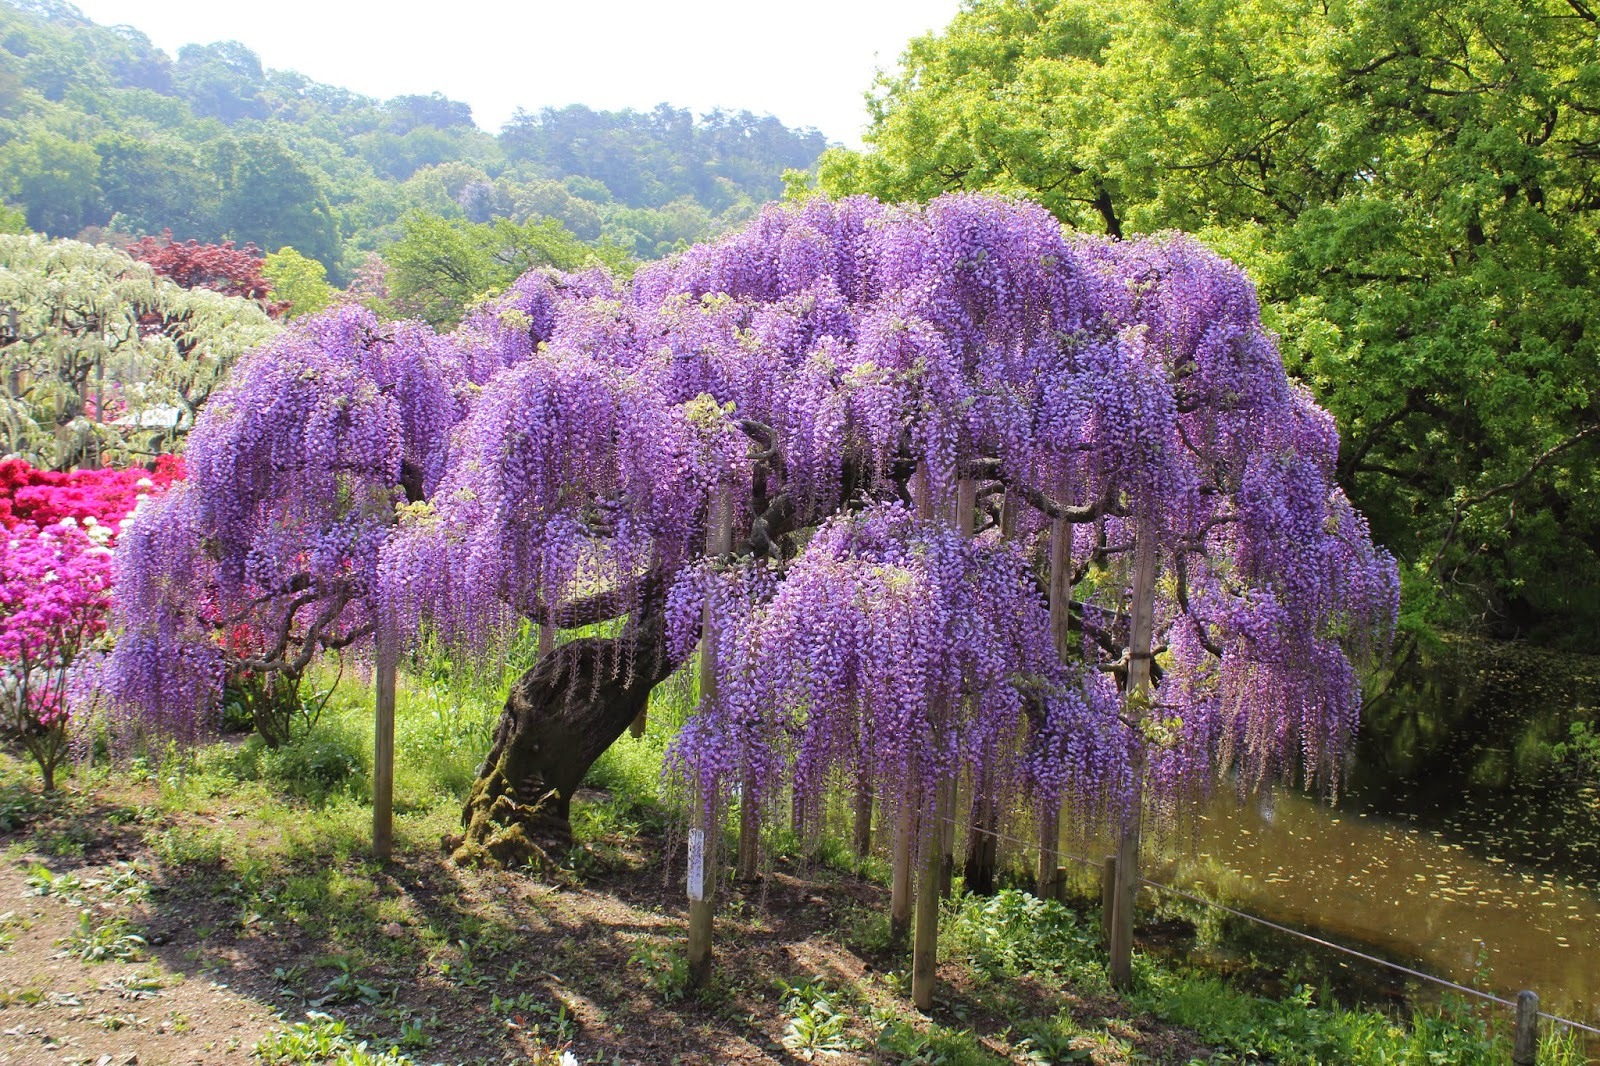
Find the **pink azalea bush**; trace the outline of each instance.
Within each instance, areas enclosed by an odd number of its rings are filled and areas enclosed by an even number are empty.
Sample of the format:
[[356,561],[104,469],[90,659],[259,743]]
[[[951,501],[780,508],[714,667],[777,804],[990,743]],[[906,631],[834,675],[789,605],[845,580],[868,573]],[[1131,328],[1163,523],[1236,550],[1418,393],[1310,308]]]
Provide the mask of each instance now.
[[55,770],[65,752],[69,712],[68,695],[80,657],[101,639],[106,630],[112,588],[111,550],[70,520],[43,528],[19,523],[0,544],[0,729],[18,741],[40,765],[45,791],[53,790]]
[[112,549],[121,526],[145,500],[184,476],[182,459],[164,455],[154,471],[102,469],[61,472],[42,470],[16,459],[0,462],[0,733],[20,744],[39,763],[46,792],[54,788],[55,771],[67,750],[67,735],[74,697],[85,678],[88,665],[107,638],[113,576]]

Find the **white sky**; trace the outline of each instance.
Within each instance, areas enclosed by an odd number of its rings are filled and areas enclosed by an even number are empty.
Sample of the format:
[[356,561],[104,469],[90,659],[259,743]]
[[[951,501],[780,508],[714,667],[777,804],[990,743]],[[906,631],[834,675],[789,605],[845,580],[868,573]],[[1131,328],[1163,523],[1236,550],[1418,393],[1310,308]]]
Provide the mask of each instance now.
[[267,67],[296,70],[314,79],[380,98],[436,91],[471,104],[478,125],[495,132],[515,109],[582,103],[597,109],[649,108],[662,101],[700,113],[717,106],[773,114],[790,126],[815,126],[830,139],[857,147],[867,117],[863,97],[878,68],[893,68],[910,38],[945,26],[959,10],[959,0],[697,0],[475,0],[275,0],[267,4],[227,0],[74,0],[86,16],[101,24],[131,24],[174,57],[181,44],[236,39],[257,53]]

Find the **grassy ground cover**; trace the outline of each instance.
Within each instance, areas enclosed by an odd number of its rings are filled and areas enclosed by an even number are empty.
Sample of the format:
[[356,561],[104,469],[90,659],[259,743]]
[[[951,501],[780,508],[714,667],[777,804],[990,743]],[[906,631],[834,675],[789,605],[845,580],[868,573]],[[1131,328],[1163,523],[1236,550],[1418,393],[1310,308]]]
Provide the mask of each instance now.
[[[1013,889],[986,899],[957,893],[942,918],[941,996],[930,1019],[908,1008],[908,957],[889,948],[882,863],[857,864],[838,840],[802,849],[782,832],[762,882],[723,889],[716,982],[697,994],[686,989],[680,840],[659,789],[661,757],[683,701],[664,700],[643,739],[624,738],[595,766],[573,820],[578,844],[553,871],[490,871],[458,869],[441,852],[494,721],[507,677],[457,673],[440,658],[404,677],[398,716],[396,862],[381,868],[368,860],[369,692],[347,674],[310,736],[276,752],[237,736],[187,756],[155,752],[113,768],[103,762],[81,767],[58,798],[41,799],[23,762],[0,762],[0,1062],[436,1063],[688,1063],[825,1061],[917,1064],[1211,1062],[1471,1064],[1508,1062],[1506,1035],[1455,1003],[1409,1015],[1347,1009],[1303,985],[1279,997],[1185,964],[1181,949],[1141,954],[1134,993],[1119,996],[1107,986],[1096,909],[1042,902]],[[1540,1062],[1564,1065],[1585,1061],[1574,1045],[1551,1039]],[[1144,930],[1153,949],[1172,916]]]

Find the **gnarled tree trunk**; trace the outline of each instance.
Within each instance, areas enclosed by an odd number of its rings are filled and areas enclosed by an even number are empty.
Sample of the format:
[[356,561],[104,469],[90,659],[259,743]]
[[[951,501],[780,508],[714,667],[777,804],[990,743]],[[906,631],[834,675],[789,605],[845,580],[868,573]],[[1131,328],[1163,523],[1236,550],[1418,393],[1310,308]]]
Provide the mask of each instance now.
[[543,855],[547,847],[570,844],[569,803],[592,763],[615,742],[647,705],[651,690],[675,668],[668,655],[660,610],[649,610],[628,627],[623,635],[611,638],[588,637],[568,642],[545,655],[513,685],[496,732],[494,742],[464,805],[462,837],[452,840],[455,861],[513,866]]

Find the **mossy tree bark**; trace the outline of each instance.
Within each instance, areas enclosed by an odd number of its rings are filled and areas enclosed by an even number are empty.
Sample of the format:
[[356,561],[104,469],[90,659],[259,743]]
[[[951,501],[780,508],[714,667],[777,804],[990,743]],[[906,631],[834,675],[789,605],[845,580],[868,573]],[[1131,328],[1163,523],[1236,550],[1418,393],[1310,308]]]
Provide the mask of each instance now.
[[667,654],[663,621],[657,609],[638,618],[622,635],[610,638],[586,637],[569,642],[544,655],[513,685],[497,728],[493,745],[466,800],[463,816],[464,835],[451,841],[457,862],[514,866],[543,856],[548,848],[571,844],[570,801],[593,762],[617,739],[646,707],[651,691],[676,667]]

